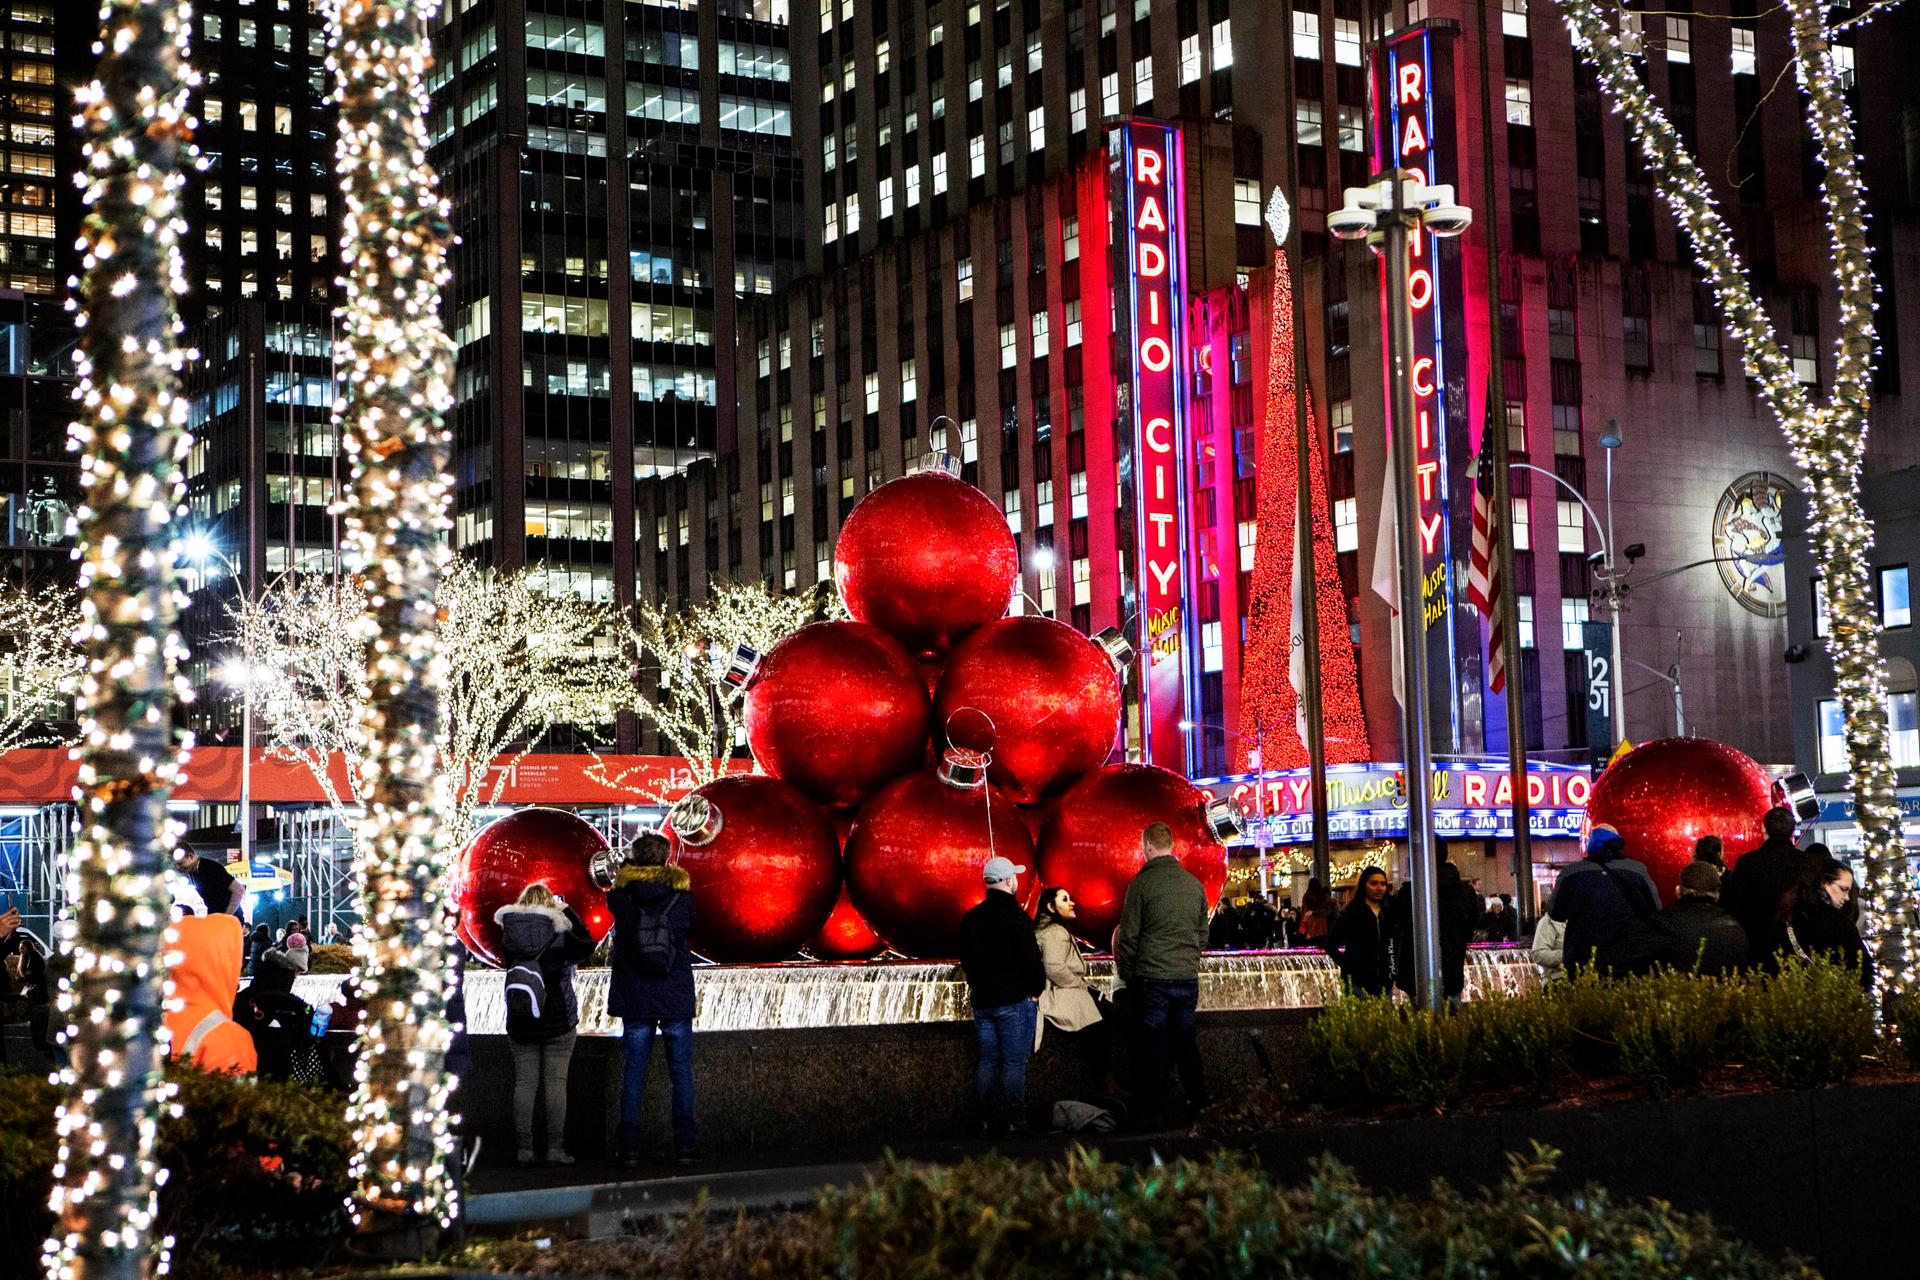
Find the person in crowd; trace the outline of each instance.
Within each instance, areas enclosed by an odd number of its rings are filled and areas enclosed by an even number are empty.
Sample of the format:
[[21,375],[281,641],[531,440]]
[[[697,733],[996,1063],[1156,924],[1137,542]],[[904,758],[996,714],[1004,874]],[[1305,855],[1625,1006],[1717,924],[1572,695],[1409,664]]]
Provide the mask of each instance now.
[[1480,930],[1486,942],[1493,943],[1507,943],[1515,940],[1517,931],[1516,918],[1508,895],[1499,895],[1488,901],[1485,912],[1480,922]]
[[1116,938],[1116,969],[1134,995],[1139,1071],[1138,1085],[1147,1118],[1165,1118],[1167,1111],[1166,1085],[1169,1061],[1178,1067],[1191,1121],[1206,1106],[1208,1098],[1196,1029],[1199,964],[1208,929],[1206,895],[1199,881],[1174,858],[1171,829],[1158,821],[1146,827],[1142,835],[1144,863],[1128,885]]
[[340,922],[336,920],[330,920],[322,932],[322,945],[337,945],[345,941],[344,933]]
[[176,864],[180,872],[193,882],[208,915],[239,915],[245,896],[245,887],[216,860],[189,849],[178,857]]
[[1714,864],[1697,860],[1684,867],[1679,876],[1677,901],[1669,908],[1640,920],[1621,941],[1602,952],[1602,961],[1611,972],[1646,974],[1658,967],[1716,977],[1724,976],[1744,966],[1748,958],[1747,937],[1737,920],[1718,904],[1722,875]]
[[1377,866],[1367,866],[1360,871],[1355,899],[1340,916],[1325,942],[1325,950],[1333,957],[1345,984],[1358,994],[1386,995],[1392,987],[1393,951],[1388,904],[1391,888],[1387,873]]
[[1028,918],[1017,900],[1018,877],[1027,870],[1004,857],[994,855],[983,864],[984,897],[961,919],[959,956],[968,984],[978,1042],[977,1093],[983,1135],[1027,1131],[1025,1092],[1026,1067],[1036,1042],[1039,997],[1050,987],[1033,921]]
[[1823,849],[1821,853],[1805,860],[1796,887],[1784,897],[1778,919],[1789,952],[1801,959],[1823,957],[1850,968],[1857,968],[1864,988],[1872,992],[1872,960],[1856,924],[1855,879],[1852,870]]
[[[544,1097],[548,1163],[566,1165],[575,1161],[564,1149],[568,1075],[579,1023],[574,981],[575,966],[591,954],[594,944],[580,916],[543,883],[528,884],[517,900],[494,913],[501,930],[501,955],[508,965],[508,1035],[515,1073],[513,1104],[518,1163],[525,1166],[535,1163],[535,1099]],[[537,985],[518,976],[524,966],[538,973]],[[515,986],[525,989],[525,999],[515,1000]]]
[[1052,886],[1042,892],[1035,920],[1035,936],[1048,986],[1039,996],[1035,1049],[1039,1048],[1048,1026],[1065,1033],[1085,1033],[1110,1094],[1124,1094],[1113,1072],[1112,1031],[1115,1016],[1111,1004],[1087,986],[1085,957],[1069,926],[1078,916],[1077,905],[1066,887]]
[[1316,876],[1309,881],[1299,906],[1296,934],[1302,945],[1318,945],[1329,934],[1336,914],[1333,896]]
[[[1441,863],[1436,874],[1436,886],[1439,932],[1438,943],[1443,991],[1448,1000],[1457,1001],[1464,995],[1466,958],[1474,933],[1484,909],[1484,901],[1463,878],[1456,865],[1448,861]],[[1394,951],[1394,982],[1401,990],[1414,994],[1416,973],[1412,886],[1410,881],[1391,901],[1388,925]]]
[[1614,827],[1599,823],[1589,834],[1585,858],[1567,867],[1561,874],[1546,914],[1565,924],[1564,965],[1569,973],[1595,964],[1601,949],[1612,946],[1626,936],[1640,920],[1658,909],[1658,893],[1644,865],[1626,856],[1625,842]]
[[1721,836],[1711,834],[1701,836],[1696,840],[1692,860],[1711,864],[1724,874],[1727,870],[1724,858],[1724,843]]
[[1290,900],[1282,899],[1278,908],[1277,932],[1275,945],[1283,949],[1305,944],[1298,936],[1299,917],[1296,909]]
[[1739,857],[1722,882],[1721,905],[1741,923],[1748,940],[1751,961],[1768,968],[1773,968],[1776,956],[1787,947],[1785,922],[1781,915],[1781,901],[1794,893],[1808,858],[1793,842],[1796,821],[1792,811],[1783,805],[1768,810],[1763,819],[1764,843]]
[[245,935],[240,920],[230,913],[216,913],[179,918],[168,931],[167,961],[174,990],[163,1017],[169,1036],[168,1056],[188,1059],[204,1070],[248,1074],[257,1071],[258,1059],[252,1036],[234,1019],[234,1004],[241,972]]
[[645,1086],[656,1036],[664,1042],[670,1083],[672,1132],[677,1164],[690,1167],[699,1160],[693,1067],[695,988],[688,938],[695,921],[689,874],[681,867],[668,865],[670,845],[658,831],[636,835],[607,900],[614,922],[608,1013],[622,1018],[624,1061],[616,1152],[621,1165],[635,1168],[640,1162],[641,1117]]
[[[51,988],[46,952],[25,926],[18,907],[10,906],[0,917],[0,1023],[25,1023],[34,1055],[41,1059],[32,1066],[43,1067],[53,1048],[49,1035]],[[10,1051],[6,1035],[0,1032],[0,1062],[7,1062]]]
[[309,972],[311,960],[311,949],[305,935],[290,928],[279,943],[268,946],[262,953],[254,971],[251,983],[252,988],[265,992],[291,993],[295,978]]
[[249,936],[246,972],[250,976],[257,976],[266,951],[274,944],[272,929],[264,923],[257,923]]
[[1531,944],[1531,958],[1541,971],[1543,983],[1550,983],[1565,976],[1564,955],[1565,923],[1543,914],[1537,922]]

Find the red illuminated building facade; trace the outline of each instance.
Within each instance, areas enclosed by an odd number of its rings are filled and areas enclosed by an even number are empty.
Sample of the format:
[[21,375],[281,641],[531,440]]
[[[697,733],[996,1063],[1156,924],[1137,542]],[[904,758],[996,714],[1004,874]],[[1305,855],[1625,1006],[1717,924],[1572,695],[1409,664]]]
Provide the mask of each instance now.
[[[1524,690],[1529,749],[1573,763],[1588,745],[1575,677],[1600,540],[1574,490],[1607,520],[1603,425],[1617,419],[1627,440],[1612,463],[1615,541],[1644,546],[1624,634],[1631,737],[1673,734],[1678,678],[1687,731],[1728,741],[1770,764],[1792,761],[1781,572],[1726,511],[1794,470],[1648,178],[1548,4],[1495,0],[1484,35],[1494,78],[1492,154],[1483,147],[1473,5],[1394,5],[1385,29],[1439,32],[1417,62],[1401,56],[1381,82],[1389,128],[1370,125],[1371,16],[1361,5],[1301,3],[1287,32],[1278,6],[1247,0],[1036,0],[1027,4],[837,0],[793,13],[795,145],[807,163],[811,274],[773,297],[741,305],[735,360],[738,433],[712,459],[637,487],[640,589],[695,599],[711,577],[761,578],[793,590],[829,578],[836,529],[861,495],[937,450],[953,453],[1014,524],[1025,570],[1016,609],[1049,612],[1088,632],[1124,625],[1181,673],[1173,701],[1149,701],[1148,748],[1157,760],[1213,776],[1243,763],[1242,737],[1280,734],[1269,764],[1294,763],[1292,709],[1247,713],[1248,690],[1287,684],[1270,657],[1249,666],[1249,618],[1291,575],[1256,572],[1261,529],[1288,491],[1261,472],[1270,447],[1291,462],[1293,418],[1275,353],[1297,348],[1313,393],[1315,524],[1324,539],[1323,657],[1358,671],[1327,688],[1349,759],[1399,759],[1386,601],[1373,591],[1385,465],[1380,266],[1369,250],[1326,237],[1325,214],[1391,150],[1454,186],[1477,226],[1459,242],[1423,242],[1424,478],[1439,754],[1505,750],[1504,712],[1486,687],[1484,622],[1464,599],[1472,461],[1488,420],[1485,226],[1500,230],[1507,437],[1514,473],[1520,630],[1506,658]],[[1650,79],[1721,189],[1805,378],[1823,378],[1836,331],[1812,166],[1794,94],[1764,94],[1785,63],[1784,30],[1736,6],[1723,21],[1650,14],[1639,21]],[[1882,359],[1873,465],[1913,461],[1920,445],[1901,370],[1910,368],[1920,164],[1897,139],[1899,111],[1860,113],[1881,270]],[[1300,178],[1288,197],[1305,242],[1290,279],[1305,299],[1303,332],[1276,334],[1274,247],[1261,213],[1293,160]],[[1156,292],[1139,269],[1142,243],[1184,270],[1185,308],[1167,316],[1173,378],[1156,384],[1140,353]],[[1911,92],[1893,71],[1894,49],[1920,29],[1898,10],[1852,34],[1854,73],[1889,103]],[[1161,157],[1166,233],[1142,220],[1140,146]],[[1183,555],[1163,579],[1151,574],[1158,530],[1179,529]],[[1172,496],[1151,488],[1159,439],[1174,445]],[[1484,208],[1485,165],[1495,172],[1498,208]],[[1179,739],[1153,746],[1155,716]]]

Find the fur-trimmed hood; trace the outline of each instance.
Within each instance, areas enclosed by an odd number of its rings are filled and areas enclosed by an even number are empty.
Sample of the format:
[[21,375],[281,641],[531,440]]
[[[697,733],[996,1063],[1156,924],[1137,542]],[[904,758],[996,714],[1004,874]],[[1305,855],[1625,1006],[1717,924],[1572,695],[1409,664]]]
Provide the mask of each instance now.
[[558,908],[511,903],[496,910],[495,919],[501,928],[501,955],[510,962],[532,960],[541,956],[556,939],[569,931],[570,923],[565,912]]
[[624,888],[632,884],[650,884],[659,885],[673,891],[689,891],[691,883],[687,870],[675,865],[643,866],[628,865],[621,868],[616,877],[616,888]]

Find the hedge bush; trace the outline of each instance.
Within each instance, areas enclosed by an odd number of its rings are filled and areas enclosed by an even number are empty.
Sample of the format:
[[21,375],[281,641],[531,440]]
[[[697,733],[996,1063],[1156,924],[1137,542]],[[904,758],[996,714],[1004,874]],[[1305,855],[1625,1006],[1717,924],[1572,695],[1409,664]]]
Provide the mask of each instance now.
[[1325,1158],[1303,1185],[1277,1185],[1241,1157],[1140,1167],[1110,1163],[1081,1149],[1060,1163],[1022,1162],[993,1155],[942,1168],[891,1161],[863,1184],[828,1190],[806,1211],[781,1216],[685,1217],[618,1240],[482,1242],[459,1251],[455,1264],[531,1274],[738,1280],[748,1277],[860,1277],[864,1280],[935,1280],[938,1276],[1054,1280],[1091,1276],[1157,1276],[1247,1280],[1274,1276],[1409,1279],[1439,1276],[1662,1280],[1709,1276],[1735,1280],[1813,1280],[1815,1273],[1794,1259],[1776,1263],[1719,1234],[1708,1219],[1653,1201],[1616,1201],[1601,1187],[1561,1196],[1544,1189],[1558,1154],[1537,1146],[1529,1157],[1510,1157],[1510,1173],[1499,1185],[1466,1194],[1438,1181],[1424,1197],[1374,1195],[1340,1164]]
[[1518,1086],[1543,1094],[1562,1077],[1617,1073],[1657,1097],[1697,1085],[1718,1064],[1751,1069],[1766,1083],[1796,1089],[1850,1080],[1877,1047],[1872,1007],[1854,972],[1822,961],[1788,967],[1777,975],[1753,974],[1721,979],[1669,972],[1617,980],[1582,974],[1537,993],[1472,1002],[1436,1014],[1380,997],[1349,996],[1331,1004],[1309,1022],[1305,1039],[1313,1094],[1324,1100],[1365,1107],[1394,1103],[1441,1108],[1484,1086]]
[[308,972],[312,974],[347,974],[352,971],[353,963],[352,945],[345,943],[311,945]]
[[[173,1274],[188,1278],[216,1274],[227,1264],[291,1269],[321,1260],[346,1233],[348,1135],[343,1095],[323,1088],[210,1073],[170,1064],[167,1078],[175,1087],[174,1105],[159,1125],[157,1157],[169,1174],[159,1195],[157,1232],[174,1237]],[[9,1228],[0,1234],[0,1275],[36,1275],[41,1246],[52,1224],[48,1203],[55,1152],[54,1117],[59,1091],[42,1076],[0,1074],[0,1218]]]

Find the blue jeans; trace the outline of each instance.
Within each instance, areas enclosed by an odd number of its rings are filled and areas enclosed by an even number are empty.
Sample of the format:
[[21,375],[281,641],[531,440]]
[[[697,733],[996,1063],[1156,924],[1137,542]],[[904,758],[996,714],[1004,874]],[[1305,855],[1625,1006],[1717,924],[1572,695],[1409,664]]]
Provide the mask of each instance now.
[[1139,1084],[1147,1110],[1164,1114],[1167,1103],[1167,1077],[1170,1062],[1178,1067],[1189,1110],[1196,1115],[1208,1102],[1196,1032],[1197,980],[1138,979],[1137,1008],[1140,1075]]
[[691,1020],[644,1022],[625,1020],[622,1038],[625,1059],[622,1086],[619,1144],[623,1154],[638,1151],[642,1105],[656,1031],[665,1044],[671,1087],[671,1113],[676,1151],[689,1152],[698,1148],[698,1129],[694,1114],[693,1055],[693,1029]]
[[1027,1063],[1033,1049],[1037,1016],[1037,999],[1030,998],[999,1007],[974,1011],[978,1041],[977,1096],[984,1120],[1025,1121],[1025,1087]]

